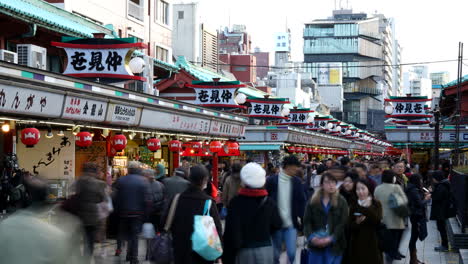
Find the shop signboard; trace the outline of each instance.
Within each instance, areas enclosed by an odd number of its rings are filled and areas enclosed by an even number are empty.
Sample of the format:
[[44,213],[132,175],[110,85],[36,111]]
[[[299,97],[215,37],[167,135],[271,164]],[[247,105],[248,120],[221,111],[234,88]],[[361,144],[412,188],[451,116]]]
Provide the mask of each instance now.
[[211,121],[210,128],[210,135],[230,136],[235,137],[244,136],[245,126],[241,125],[234,124],[230,124],[225,122],[215,121]]
[[247,102],[250,102],[251,106],[249,109],[248,117],[258,118],[283,119],[287,119],[287,117],[284,117],[282,114],[283,105],[290,102],[285,101],[267,100],[262,100],[248,99]]
[[64,118],[76,120],[93,121],[103,122],[104,121],[107,109],[107,102],[94,100],[89,99],[80,97],[72,96],[66,96],[65,103],[62,114],[63,119]]
[[75,39],[67,42],[52,42],[53,46],[64,48],[67,55],[67,64],[66,69],[63,74],[76,77],[89,78],[106,78],[129,79],[146,81],[146,78],[134,75],[130,71],[129,62],[134,49],[139,48],[146,48],[145,43],[124,43],[125,39]]
[[391,118],[407,120],[420,120],[424,118],[429,118],[433,116],[428,113],[429,107],[425,103],[432,101],[424,96],[418,96],[416,97],[392,97],[389,99],[385,99],[386,102],[391,102],[393,105],[393,112],[385,116],[387,118]]
[[[387,130],[386,133],[387,139],[391,142],[415,142],[413,143],[422,142],[434,142],[434,131],[412,131],[406,132],[398,131],[392,132]],[[456,131],[441,131],[439,136],[440,142],[455,142],[456,138]],[[459,135],[460,142],[468,142],[468,131],[462,131]]]
[[286,125],[305,126],[306,126],[310,124],[309,119],[309,115],[314,112],[308,109],[305,110],[291,110],[289,116],[288,114],[287,119],[285,119],[281,120],[281,124]]
[[106,121],[107,122],[115,124],[128,125],[130,126],[139,124],[138,123],[141,115],[141,108],[120,104],[109,103],[109,109],[107,114]]
[[157,129],[192,132],[195,133],[209,133],[210,129],[210,120],[177,114],[164,112],[160,112],[152,110],[147,109],[143,109],[140,124],[141,128],[142,127]]
[[342,64],[340,63],[318,63],[318,76],[317,81],[318,79],[318,85],[326,85],[330,86],[335,85],[341,85],[342,83]]
[[64,95],[42,91],[0,84],[0,110],[3,112],[36,115],[47,117],[59,117],[61,113]]

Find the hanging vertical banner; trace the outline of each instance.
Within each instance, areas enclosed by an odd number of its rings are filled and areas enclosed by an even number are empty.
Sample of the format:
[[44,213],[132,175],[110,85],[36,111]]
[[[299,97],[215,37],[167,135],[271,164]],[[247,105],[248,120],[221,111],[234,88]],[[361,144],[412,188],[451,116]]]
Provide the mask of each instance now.
[[[146,77],[136,76],[130,71],[129,64],[133,51],[138,48],[145,48],[148,46],[143,43],[128,43],[133,39],[109,39],[91,38],[89,39],[72,39],[67,42],[51,42],[52,46],[60,47],[64,49],[67,54],[67,64],[66,69],[63,74],[83,78],[105,78],[128,79],[146,81]],[[67,41],[69,38],[65,38]]]
[[238,104],[235,100],[235,94],[237,89],[247,86],[244,84],[240,84],[240,81],[230,82],[199,82],[195,81],[191,84],[186,84],[186,87],[194,89],[195,93],[195,99],[194,104],[206,107],[234,108],[245,108],[247,107]]
[[251,105],[248,116],[250,117],[261,118],[282,119],[286,119],[288,118],[282,115],[283,105],[290,102],[283,99],[277,100],[279,99],[269,99],[246,99]]
[[310,115],[315,111],[308,109],[292,109],[291,108],[290,113],[287,117],[288,118],[283,120],[282,119],[281,124],[288,125],[302,126],[306,126],[310,124],[309,119],[309,115]]
[[393,112],[385,116],[387,118],[391,118],[407,120],[415,120],[425,118],[429,118],[433,116],[428,113],[429,107],[424,103],[432,101],[425,96],[413,97],[408,97],[390,97],[390,99],[385,99],[386,102],[391,102],[393,105]]

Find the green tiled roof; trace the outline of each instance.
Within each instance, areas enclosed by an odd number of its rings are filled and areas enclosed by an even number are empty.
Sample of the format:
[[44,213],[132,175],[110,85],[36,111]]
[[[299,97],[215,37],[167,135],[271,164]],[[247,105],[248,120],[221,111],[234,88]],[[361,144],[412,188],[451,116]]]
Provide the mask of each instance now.
[[195,65],[191,63],[183,56],[178,56],[176,63],[175,62],[176,66],[184,69],[199,80],[202,81],[213,81],[213,78],[220,78],[220,81],[234,81],[220,74],[201,67]]
[[41,27],[62,33],[68,35],[78,37],[93,37],[92,33],[104,33],[112,37],[112,30],[92,22],[84,18],[64,10],[60,8],[41,0],[0,0],[0,12],[9,16],[11,16],[29,23],[34,23]]
[[[458,84],[458,80],[454,80],[446,84],[442,85],[442,88],[445,88],[457,85]],[[468,80],[468,75],[466,75],[462,77],[461,83],[467,82]]]

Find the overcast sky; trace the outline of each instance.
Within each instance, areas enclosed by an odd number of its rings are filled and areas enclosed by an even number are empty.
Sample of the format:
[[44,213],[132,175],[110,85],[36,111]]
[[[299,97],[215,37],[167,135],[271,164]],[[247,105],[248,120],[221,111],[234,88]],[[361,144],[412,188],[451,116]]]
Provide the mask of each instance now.
[[[396,35],[403,49],[402,54],[403,63],[457,59],[459,40],[465,43],[465,58],[468,58],[468,1],[463,0],[348,0],[354,12],[365,12],[369,14],[380,13],[396,19]],[[292,60],[297,61],[303,61],[302,44],[303,46],[302,32],[305,22],[330,17],[335,5],[335,0],[198,0],[201,19],[214,29],[219,29],[232,24],[244,24],[251,35],[253,47],[258,46],[264,51],[273,51],[273,33],[284,31],[287,25],[292,30]],[[456,79],[457,69],[457,62],[447,63],[429,64],[429,72],[449,70],[451,80]],[[468,59],[464,66],[464,74],[468,74]],[[342,4],[346,5],[346,0],[342,0]],[[172,3],[179,3],[182,1],[175,1]],[[195,2],[183,0],[182,2]]]

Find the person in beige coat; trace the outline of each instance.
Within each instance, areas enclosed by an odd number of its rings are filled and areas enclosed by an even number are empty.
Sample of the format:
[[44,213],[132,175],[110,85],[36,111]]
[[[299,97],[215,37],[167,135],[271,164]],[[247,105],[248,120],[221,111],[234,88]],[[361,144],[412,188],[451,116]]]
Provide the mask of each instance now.
[[407,198],[402,188],[397,184],[395,184],[396,178],[396,173],[390,170],[385,170],[382,174],[382,184],[378,186],[375,190],[374,195],[377,200],[381,202],[383,211],[383,222],[386,226],[389,231],[388,233],[391,246],[386,253],[388,259],[395,260],[400,260],[405,257],[404,255],[399,252],[399,247],[402,235],[405,228],[405,219],[395,214],[395,212],[389,208],[389,199],[391,194],[400,199],[402,204],[407,204],[408,202]]

